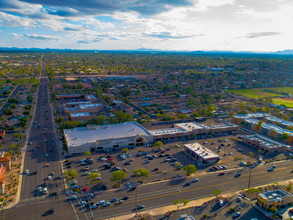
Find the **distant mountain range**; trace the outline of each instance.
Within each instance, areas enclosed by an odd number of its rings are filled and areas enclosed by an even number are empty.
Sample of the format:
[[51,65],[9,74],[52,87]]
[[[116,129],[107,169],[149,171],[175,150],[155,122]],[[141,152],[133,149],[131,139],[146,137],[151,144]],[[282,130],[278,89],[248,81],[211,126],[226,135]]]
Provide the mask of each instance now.
[[118,53],[125,52],[131,53],[140,52],[159,52],[178,53],[182,53],[203,54],[269,54],[274,55],[272,54],[285,55],[293,55],[293,49],[288,49],[280,51],[274,52],[262,52],[240,51],[176,51],[168,50],[168,51],[157,49],[144,48],[140,48],[132,50],[99,50],[91,49],[93,50],[72,49],[68,49],[46,48],[28,48],[6,47],[0,47],[0,52],[4,53],[7,52],[78,52],[85,53],[92,52],[96,53],[115,52],[120,52]]

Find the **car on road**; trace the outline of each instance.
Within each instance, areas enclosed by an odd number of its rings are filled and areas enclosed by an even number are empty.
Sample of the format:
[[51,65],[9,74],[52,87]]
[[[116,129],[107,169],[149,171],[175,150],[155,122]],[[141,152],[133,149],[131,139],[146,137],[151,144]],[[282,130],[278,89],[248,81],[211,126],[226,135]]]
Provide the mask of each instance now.
[[126,201],[127,200],[130,198],[128,196],[124,196],[123,198],[122,196],[122,200]]
[[125,202],[125,200],[121,199],[114,204],[121,204]]
[[271,166],[268,170],[270,172],[275,170],[276,166],[277,165],[275,165]]
[[199,179],[197,178],[193,179],[192,178],[191,182],[194,183],[199,181]]
[[145,205],[137,205],[136,210],[140,210],[145,208]]
[[187,183],[184,183],[183,187],[184,185],[184,187],[189,186],[192,184],[189,182],[185,182]]
[[241,173],[237,173],[234,177],[236,178],[241,176]]

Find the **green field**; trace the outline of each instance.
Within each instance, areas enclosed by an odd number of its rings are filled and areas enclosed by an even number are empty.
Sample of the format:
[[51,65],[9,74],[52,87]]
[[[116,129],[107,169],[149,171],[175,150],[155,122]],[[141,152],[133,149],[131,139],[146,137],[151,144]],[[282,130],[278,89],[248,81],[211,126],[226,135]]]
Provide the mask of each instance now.
[[280,93],[288,93],[293,95],[293,88],[291,87],[277,87],[275,88],[263,88],[266,89],[270,90]]
[[293,100],[288,100],[280,98],[274,98],[273,100],[273,104],[284,105],[290,108],[293,108]]
[[228,91],[234,94],[243,96],[251,98],[258,98],[271,97],[275,97],[282,96],[282,95],[274,93],[262,91],[266,89],[267,88],[263,88],[261,89],[242,89],[234,90],[230,90]]

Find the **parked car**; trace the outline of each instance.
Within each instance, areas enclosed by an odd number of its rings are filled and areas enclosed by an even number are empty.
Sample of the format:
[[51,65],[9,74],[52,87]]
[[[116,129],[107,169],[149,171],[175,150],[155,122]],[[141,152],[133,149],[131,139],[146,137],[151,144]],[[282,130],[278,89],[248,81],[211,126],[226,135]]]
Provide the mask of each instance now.
[[235,212],[233,215],[234,218],[238,218],[241,214],[240,212]]
[[72,196],[67,199],[71,200],[76,200],[77,198],[77,196]]
[[234,177],[236,178],[241,176],[241,173],[237,173]]
[[27,168],[25,171],[25,174],[29,174],[29,170]]

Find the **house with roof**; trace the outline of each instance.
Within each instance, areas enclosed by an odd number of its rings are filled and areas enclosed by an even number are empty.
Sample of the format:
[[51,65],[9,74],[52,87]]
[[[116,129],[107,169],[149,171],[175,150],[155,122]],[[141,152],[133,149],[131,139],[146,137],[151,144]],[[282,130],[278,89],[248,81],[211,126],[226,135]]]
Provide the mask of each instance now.
[[7,154],[8,153],[4,151],[0,151],[0,163],[3,164],[4,168],[5,166],[7,170],[10,171],[11,169],[11,156]]
[[0,138],[2,138],[2,140],[5,136],[5,130],[0,130]]
[[280,189],[275,189],[277,190],[270,190],[263,193],[258,194],[256,198],[257,200],[257,204],[261,206],[261,207],[265,209],[269,209],[273,206],[277,207],[280,206],[287,205],[293,201],[293,195],[290,193],[284,190]]
[[3,166],[3,164],[0,164],[0,194],[2,194],[6,191],[4,191],[5,187],[5,181],[6,167]]

